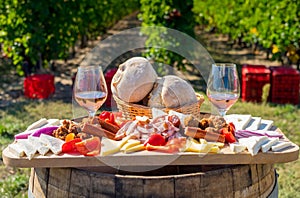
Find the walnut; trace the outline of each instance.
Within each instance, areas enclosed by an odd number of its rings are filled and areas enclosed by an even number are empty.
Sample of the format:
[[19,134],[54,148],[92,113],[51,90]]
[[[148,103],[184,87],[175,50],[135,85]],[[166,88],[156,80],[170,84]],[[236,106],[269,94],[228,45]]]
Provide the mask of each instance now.
[[65,138],[69,133],[73,133],[77,136],[75,137],[79,137],[78,132],[79,132],[78,128],[79,130],[79,125],[75,123],[70,120],[64,120],[62,123],[62,124],[58,129],[54,130],[52,134],[53,136],[62,140],[65,140]]
[[201,119],[199,123],[199,127],[204,130],[205,129],[208,127],[210,127],[212,124],[210,119],[208,118],[204,118],[202,119]]

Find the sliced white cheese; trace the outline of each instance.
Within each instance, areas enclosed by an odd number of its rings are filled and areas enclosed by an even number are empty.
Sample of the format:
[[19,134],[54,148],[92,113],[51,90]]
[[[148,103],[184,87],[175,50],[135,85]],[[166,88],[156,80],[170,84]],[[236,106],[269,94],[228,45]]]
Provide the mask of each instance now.
[[41,119],[33,123],[27,127],[26,131],[39,128],[47,124],[48,123],[46,118],[41,118]]
[[247,130],[257,130],[260,125],[261,121],[261,118],[259,117],[252,117],[249,122],[245,128]]
[[31,136],[29,136],[28,139],[31,144],[32,142],[32,144],[37,150],[39,154],[44,155],[48,152],[49,152],[50,148],[46,144],[41,141],[39,137]]
[[262,145],[261,149],[263,153],[264,153],[270,150],[271,147],[279,141],[279,138],[269,138],[268,142],[267,142],[263,145]]
[[233,143],[229,144],[230,146],[230,150],[233,152],[238,153],[243,152],[246,148],[246,146],[240,143]]
[[40,137],[41,142],[42,142],[48,146],[52,153],[53,152],[54,154],[58,154],[62,152],[62,146],[65,142],[62,140],[49,135],[41,134]]
[[284,141],[280,141],[278,142],[274,145],[271,147],[271,150],[275,152],[283,150],[293,145],[291,144],[293,143]]
[[17,144],[23,145],[22,146],[24,150],[24,152],[30,161],[32,159],[37,151],[37,149],[30,143],[28,139],[21,139],[17,141]]
[[58,119],[48,119],[47,122],[48,123],[44,126],[57,126],[61,125],[60,122],[60,120]]
[[118,141],[112,140],[108,138],[102,137],[101,144],[101,151],[100,155],[103,156],[105,156],[116,153],[120,151],[120,146]]
[[239,139],[239,143],[246,146],[248,151],[249,151],[252,156],[256,155],[261,148],[261,146],[267,142],[268,141],[268,137],[264,136],[252,136],[248,138],[241,138]]
[[13,143],[8,146],[8,150],[14,155],[18,157],[21,157],[25,155],[24,149],[22,145],[18,143]]
[[236,129],[236,130],[240,130],[245,129],[246,125],[247,126],[251,119],[251,115],[235,114],[228,114],[230,115],[225,115],[224,118],[228,124],[228,122],[232,122],[235,125]]
[[127,142],[131,137],[129,136],[127,136],[122,139],[123,140],[117,141],[104,137],[102,137],[101,142],[101,150],[100,154],[101,156],[105,156],[119,152],[122,146],[127,143]]
[[266,120],[262,119],[260,124],[258,128],[258,130],[270,130],[273,125],[273,121],[271,120]]

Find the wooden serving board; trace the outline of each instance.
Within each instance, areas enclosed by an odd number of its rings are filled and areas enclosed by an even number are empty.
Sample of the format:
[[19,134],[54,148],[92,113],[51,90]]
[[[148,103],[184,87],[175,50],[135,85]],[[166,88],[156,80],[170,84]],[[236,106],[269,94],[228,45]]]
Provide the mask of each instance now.
[[77,155],[63,154],[55,155],[49,152],[46,156],[36,155],[33,159],[29,160],[25,157],[19,157],[15,156],[6,148],[2,154],[4,164],[8,166],[17,167],[91,167],[108,166],[112,167],[133,166],[137,167],[148,166],[184,165],[210,165],[233,164],[265,164],[284,163],[297,160],[299,155],[299,148],[296,144],[292,144],[292,146],[280,152],[270,152],[264,153],[260,152],[253,157],[249,152],[245,151],[241,153],[235,153],[231,152],[228,145],[221,149],[221,152],[216,154],[212,153],[199,153],[185,152],[174,154],[169,154],[152,151],[142,151],[129,154],[118,153],[108,156],[87,157],[82,155]]

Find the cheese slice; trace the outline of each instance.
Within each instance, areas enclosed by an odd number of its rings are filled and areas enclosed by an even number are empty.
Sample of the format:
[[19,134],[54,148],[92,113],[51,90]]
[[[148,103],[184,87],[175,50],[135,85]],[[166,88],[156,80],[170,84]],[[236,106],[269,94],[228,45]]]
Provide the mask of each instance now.
[[252,136],[248,138],[241,138],[239,139],[239,143],[246,146],[248,151],[249,151],[252,156],[256,155],[261,148],[261,146],[267,142],[268,141],[268,137],[264,136]]
[[131,147],[123,152],[127,154],[130,153],[140,151],[145,150],[145,146],[142,144],[138,144],[138,145]]
[[215,145],[210,149],[209,153],[219,153],[220,152],[220,148],[218,146]]
[[48,123],[46,118],[41,118],[41,119],[33,123],[27,127],[26,131],[39,128],[47,124]]
[[22,145],[18,143],[13,143],[8,146],[8,150],[14,155],[18,157],[23,157],[25,154],[24,149]]
[[[202,144],[213,144],[213,146],[218,146],[220,148],[224,147],[224,143],[220,142],[207,142],[205,139],[201,138],[200,138],[198,144],[200,142]],[[197,141],[196,139],[195,141]]]
[[59,126],[61,124],[59,119],[48,119],[47,122],[48,123],[44,126]]
[[229,144],[230,146],[230,150],[233,152],[238,153],[243,152],[246,148],[246,146],[240,143],[233,143]]
[[251,117],[250,121],[249,122],[245,128],[247,130],[257,130],[260,125],[261,121],[261,118],[259,117]]
[[262,119],[260,124],[258,128],[258,130],[270,130],[273,125],[273,121],[272,120],[268,120]]
[[40,137],[41,142],[47,145],[51,151],[52,152],[55,154],[58,154],[62,152],[62,145],[66,142],[62,140],[49,135],[43,134],[41,134]]
[[196,143],[193,141],[187,141],[186,146],[184,150],[186,152],[193,152],[202,153],[206,153],[210,152],[211,148],[215,145],[212,143]]
[[248,124],[250,121],[252,117],[251,115],[235,114],[228,114],[230,115],[225,115],[224,118],[228,124],[228,122],[232,122],[235,126],[236,130],[240,130],[245,129],[245,128]]
[[17,141],[17,145],[18,144],[22,145],[22,147],[24,150],[24,152],[30,161],[32,159],[37,151],[35,147],[30,143],[28,139],[21,139]]
[[293,143],[284,141],[280,141],[276,143],[276,144],[271,147],[272,151],[276,152],[279,151],[283,150],[293,145],[291,144]]
[[140,144],[142,143],[138,140],[134,139],[129,139],[126,144],[123,145],[120,150],[123,152],[124,152],[130,148]]
[[41,141],[39,137],[31,136],[29,136],[28,139],[31,144],[36,148],[39,154],[44,155],[48,152],[49,152],[50,148],[44,143]]
[[279,138],[269,138],[269,141],[263,145],[262,145],[261,149],[263,153],[264,153],[270,150],[271,147],[276,144],[279,140]]
[[100,154],[101,156],[105,156],[113,154],[119,152],[122,147],[123,146],[124,146],[131,137],[129,136],[127,136],[122,139],[123,140],[117,141],[104,137],[102,137],[101,142],[101,150]]

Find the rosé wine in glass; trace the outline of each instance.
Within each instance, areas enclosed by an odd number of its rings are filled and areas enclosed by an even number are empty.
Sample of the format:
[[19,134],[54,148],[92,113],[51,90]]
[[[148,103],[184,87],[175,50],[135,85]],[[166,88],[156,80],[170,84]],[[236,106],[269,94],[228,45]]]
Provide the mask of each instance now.
[[75,99],[79,105],[87,110],[89,115],[89,116],[90,121],[95,115],[95,114],[99,108],[103,105],[107,97],[107,88],[105,80],[102,69],[100,66],[79,66],[75,81],[75,85],[73,88],[73,92]]
[[236,67],[236,65],[231,63],[215,63],[217,64],[213,64],[210,73],[207,85],[207,95],[211,103],[217,108],[220,115],[224,116],[226,113],[231,107],[238,99],[240,95],[240,87],[238,75]]

